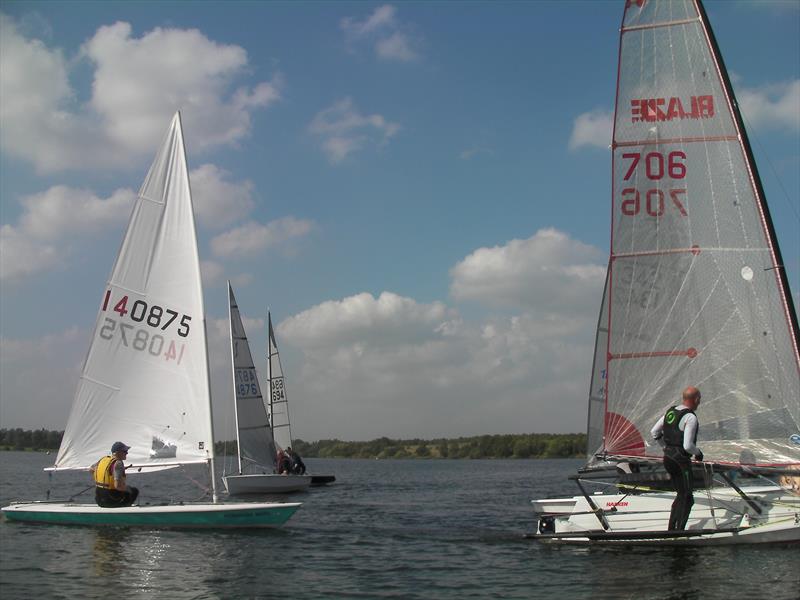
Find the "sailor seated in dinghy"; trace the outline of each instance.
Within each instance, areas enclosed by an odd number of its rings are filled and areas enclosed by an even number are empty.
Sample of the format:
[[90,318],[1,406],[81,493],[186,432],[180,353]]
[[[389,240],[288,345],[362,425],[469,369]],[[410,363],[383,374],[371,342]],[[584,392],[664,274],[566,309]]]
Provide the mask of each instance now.
[[651,436],[664,448],[664,465],[676,490],[676,496],[671,508],[668,530],[685,530],[694,500],[693,496],[692,455],[699,461],[703,461],[703,453],[696,445],[699,426],[695,411],[700,403],[701,395],[697,388],[690,386],[685,389],[682,396],[683,405],[671,407],[651,430]]
[[132,505],[138,497],[139,489],[126,485],[126,478],[124,460],[127,456],[129,447],[120,441],[113,443],[111,450],[111,455],[103,457],[91,467],[96,488],[96,501],[99,506],[108,508],[127,507]]

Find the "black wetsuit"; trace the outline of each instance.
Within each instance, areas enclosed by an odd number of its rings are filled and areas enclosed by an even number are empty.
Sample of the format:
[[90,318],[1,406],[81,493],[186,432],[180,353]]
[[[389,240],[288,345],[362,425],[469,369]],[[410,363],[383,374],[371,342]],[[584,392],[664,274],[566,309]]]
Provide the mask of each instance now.
[[[694,411],[688,409],[680,411],[675,406],[665,413],[663,424],[664,454],[664,465],[676,490],[676,496],[672,505],[668,528],[670,530],[681,530],[685,529],[694,500],[693,495],[693,486],[691,456],[684,448],[684,432],[679,429],[679,423],[687,414],[695,414]],[[695,431],[693,445],[696,444],[697,431],[698,427]]]

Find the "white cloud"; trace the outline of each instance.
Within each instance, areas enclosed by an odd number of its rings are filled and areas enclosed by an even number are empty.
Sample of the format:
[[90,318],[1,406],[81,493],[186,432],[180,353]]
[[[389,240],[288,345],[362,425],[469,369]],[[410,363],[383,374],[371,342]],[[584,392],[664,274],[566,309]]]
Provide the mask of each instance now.
[[395,32],[387,38],[379,40],[375,46],[377,54],[380,58],[391,60],[398,60],[404,62],[415,60],[418,54],[412,49],[410,40],[407,35],[399,32]]
[[478,146],[473,146],[464,150],[460,153],[459,158],[463,160],[469,160],[480,154],[494,155],[495,151],[491,148]]
[[737,97],[739,101],[742,113],[746,119],[748,124],[758,129],[783,129],[800,130],[800,80],[768,85],[755,89],[744,88],[737,92]]
[[451,316],[443,304],[438,302],[426,305],[390,292],[384,292],[376,299],[371,294],[363,293],[346,298],[340,301],[327,301],[285,320],[281,325],[281,332],[299,344],[311,343],[321,346],[340,343],[344,336],[352,340],[362,340],[368,335],[371,344],[382,344],[399,339],[407,339],[409,335],[417,336],[422,332],[434,333]]
[[20,219],[20,227],[25,233],[40,239],[56,239],[100,231],[128,221],[136,195],[131,189],[118,189],[106,199],[101,199],[88,190],[59,185],[50,188],[45,192],[25,197],[21,202],[25,210]]
[[377,57],[384,60],[391,60],[403,62],[409,62],[417,59],[419,55],[414,46],[419,45],[417,41],[412,40],[411,36],[405,31],[406,27],[397,19],[395,6],[383,5],[376,8],[371,15],[362,20],[351,17],[343,18],[340,22],[340,27],[344,32],[348,44],[351,49],[358,44],[372,44]]
[[[336,301],[325,302],[281,322],[277,328],[296,435],[308,440],[334,435],[351,440],[383,435],[416,436],[463,435],[467,433],[582,430],[584,417],[583,404],[590,365],[592,328],[596,310],[589,316],[550,316],[539,318],[526,314],[505,318],[490,318],[481,323],[466,323],[456,311],[438,302],[426,304],[385,291],[377,298],[365,293]],[[300,357],[286,350],[300,350]]]
[[347,35],[354,38],[366,36],[393,26],[395,25],[395,21],[396,9],[390,5],[383,5],[376,8],[371,15],[362,21],[359,21],[351,17],[346,17],[341,20],[340,25]]
[[243,273],[235,275],[230,275],[222,264],[215,261],[201,261],[200,265],[203,284],[206,289],[214,287],[220,284],[228,278],[236,288],[244,287],[253,282],[253,276],[249,273]]
[[88,343],[89,335],[87,331],[73,327],[62,332],[35,339],[14,339],[6,337],[0,338],[0,423],[28,429],[48,428],[62,430],[70,411],[72,397],[80,372],[81,365]]
[[190,173],[194,209],[197,220],[205,226],[211,228],[219,228],[226,227],[250,214],[254,207],[253,192],[254,186],[252,182],[248,180],[237,183],[226,181],[230,174],[212,164],[204,164]]
[[56,247],[52,244],[31,238],[10,225],[3,225],[0,229],[0,282],[17,281],[38,272],[48,270],[60,262],[61,256]]
[[313,221],[299,219],[289,216],[263,224],[251,221],[213,238],[211,242],[212,251],[217,256],[226,258],[255,255],[267,248],[276,246],[292,239],[304,236],[313,231],[314,225]]
[[223,279],[224,275],[224,268],[220,263],[213,261],[201,261],[200,263],[201,275],[203,283],[205,287],[210,287],[220,283]]
[[21,200],[24,211],[16,226],[5,224],[0,231],[0,281],[13,281],[53,268],[65,262],[76,245],[83,243],[93,234],[115,229],[128,220],[135,196],[133,190],[119,189],[106,199],[97,198],[91,191],[61,186],[55,186],[42,193],[26,197]]
[[280,98],[282,79],[278,73],[272,81],[259,83],[251,87],[234,87],[236,78],[244,73],[248,64],[247,53],[239,46],[217,44],[197,30],[156,28],[140,37],[133,37],[130,24],[121,22],[99,28],[92,38],[84,43],[77,58],[88,62],[94,70],[91,97],[87,104],[78,106],[69,79],[69,64],[61,50],[48,48],[42,41],[22,36],[11,17],[0,15],[0,87],[3,91],[3,100],[0,104],[0,143],[4,152],[30,162],[42,173],[76,168],[121,167],[130,165],[131,160],[151,154],[163,134],[169,118],[177,108],[182,109],[189,146],[194,150],[234,144],[249,134],[252,111],[268,106]]
[[554,229],[542,229],[530,238],[523,240],[514,239],[502,246],[478,248],[451,269],[451,295],[458,300],[473,300],[489,306],[533,309],[538,312],[560,314],[583,311],[596,304],[603,286],[606,268],[604,262],[605,254],[600,250],[582,243]]
[[584,113],[578,116],[573,123],[573,128],[569,142],[569,149],[574,150],[584,146],[593,146],[603,148],[608,148],[612,142],[613,122],[613,112],[597,109],[590,112]]
[[400,130],[399,124],[391,122],[381,115],[377,114],[363,116],[355,106],[351,98],[344,98],[328,108],[317,113],[308,127],[309,132],[319,137],[324,151],[328,156],[330,162],[334,164],[338,163],[367,144],[383,145]]

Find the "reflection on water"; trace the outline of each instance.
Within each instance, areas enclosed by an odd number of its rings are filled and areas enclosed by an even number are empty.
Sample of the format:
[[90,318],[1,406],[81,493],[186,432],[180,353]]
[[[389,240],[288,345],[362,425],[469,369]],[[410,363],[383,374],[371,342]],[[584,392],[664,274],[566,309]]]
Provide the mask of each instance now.
[[[574,495],[574,483],[565,479],[582,461],[549,460],[511,461],[309,461],[309,468],[337,474],[337,484],[290,497],[305,504],[283,529],[242,531],[200,530],[195,531],[94,528],[0,523],[0,588],[4,598],[104,598],[109,595],[156,598],[369,598],[438,599],[487,598],[619,600],[673,600],[796,599],[800,581],[800,551],[784,547],[654,548],[545,546],[523,539],[523,533],[534,528],[529,503],[530,498]],[[0,452],[0,504],[15,498],[44,498],[48,478],[39,470],[48,457],[31,453]],[[166,496],[196,498],[198,487],[173,473],[138,476],[136,484],[150,501]],[[87,486],[82,474],[56,474],[53,487],[67,495]]]

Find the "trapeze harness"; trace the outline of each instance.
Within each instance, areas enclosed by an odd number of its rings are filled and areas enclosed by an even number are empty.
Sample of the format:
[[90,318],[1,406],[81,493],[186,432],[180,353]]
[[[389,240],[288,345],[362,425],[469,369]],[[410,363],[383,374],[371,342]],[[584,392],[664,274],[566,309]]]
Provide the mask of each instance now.
[[[679,429],[679,423],[686,415],[691,414],[696,416],[694,410],[688,409],[679,411],[676,407],[671,407],[664,416],[663,427],[663,437],[665,445],[665,451],[670,450],[671,457],[677,459],[681,457],[688,460],[691,456],[684,448],[684,432]],[[699,426],[694,431],[694,438],[692,442],[695,447]]]
[[[119,459],[113,456],[105,456],[98,461],[94,474],[95,485],[99,488],[110,490],[117,490],[114,477],[114,466]],[[124,473],[122,477],[122,483],[126,482]]]

